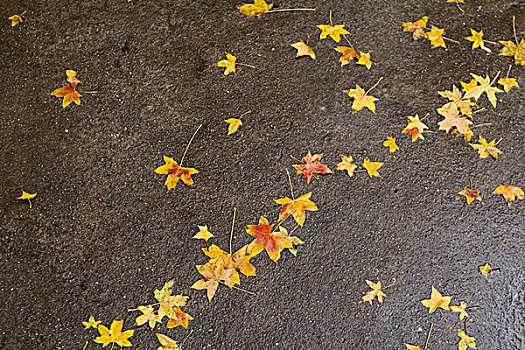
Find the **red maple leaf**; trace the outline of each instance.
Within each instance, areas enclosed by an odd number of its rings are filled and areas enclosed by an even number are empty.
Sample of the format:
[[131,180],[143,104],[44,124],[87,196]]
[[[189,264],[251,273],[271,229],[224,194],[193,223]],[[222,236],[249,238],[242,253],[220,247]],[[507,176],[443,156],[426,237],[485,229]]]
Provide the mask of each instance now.
[[294,245],[293,237],[290,237],[282,227],[281,227],[279,232],[272,232],[273,223],[271,226],[265,217],[261,217],[258,225],[246,225],[246,232],[256,238],[248,245],[247,250],[252,257],[258,254],[264,250],[266,250],[269,256],[273,261],[277,262],[280,257],[280,252],[285,248],[292,248]]
[[326,165],[321,163],[320,161],[323,155],[324,154],[317,154],[313,155],[308,151],[307,155],[301,159],[300,164],[292,166],[297,170],[297,174],[303,174],[308,184],[312,176],[315,173],[321,174],[332,173],[332,172]]

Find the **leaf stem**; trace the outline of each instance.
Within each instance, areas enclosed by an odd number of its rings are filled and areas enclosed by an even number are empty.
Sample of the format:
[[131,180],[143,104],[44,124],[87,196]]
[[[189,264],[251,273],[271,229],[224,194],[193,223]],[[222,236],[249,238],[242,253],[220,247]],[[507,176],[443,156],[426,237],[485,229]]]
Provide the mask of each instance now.
[[493,123],[482,123],[484,124],[480,124],[472,126],[471,129],[474,128],[478,127],[483,126],[493,125]]
[[381,290],[385,290],[395,285],[397,282],[395,279],[394,282],[387,286],[382,288]]
[[237,63],[235,64],[240,65],[252,68],[257,68],[255,66],[242,63]]
[[501,138],[495,143],[494,147],[498,145],[502,140],[502,138]]
[[506,78],[508,79],[509,74],[512,67],[512,65],[509,65],[509,68],[507,72]]
[[332,10],[330,10],[329,13],[330,25],[333,26],[332,17]]
[[519,47],[519,45],[516,33],[515,17],[514,15],[513,18],[513,28],[514,36],[517,47]]
[[95,94],[99,92],[97,91],[84,91],[78,90],[78,92],[83,93]]
[[85,350],[87,346],[89,341],[86,341],[84,346],[82,350]]
[[264,13],[284,12],[287,11],[316,11],[316,9],[314,8],[295,8],[291,9],[280,9],[270,10]]
[[480,112],[486,109],[485,107],[482,108],[473,112],[472,114]]
[[245,115],[251,113],[251,110],[248,111],[242,114],[239,118],[240,119]]
[[370,88],[365,92],[365,96],[366,95],[374,88],[380,83],[383,78],[384,77],[380,77],[380,79]]
[[422,119],[419,120],[422,121],[429,116],[430,113],[428,112],[425,116],[424,115]]
[[350,46],[352,48],[355,50],[355,49],[351,43],[347,38],[346,35],[343,35],[343,37],[347,42]]
[[442,311],[441,310],[440,308],[439,310],[441,314],[441,315],[445,321],[445,322],[449,322],[448,321],[445,317]]
[[28,199],[30,206],[30,210],[32,207],[31,199],[28,198]]
[[255,295],[255,293],[250,291],[245,290],[239,287],[234,286],[236,285],[230,286],[224,282],[220,280],[218,280],[218,282],[223,284],[231,288],[233,288],[246,293],[253,295]]
[[287,173],[288,178],[291,192],[292,200],[296,200],[295,199],[293,191],[293,188],[290,175],[288,170],[286,167],[285,169]]
[[464,13],[465,11],[460,7],[458,2],[456,2],[456,4],[459,10]]
[[431,322],[431,323],[428,334],[427,333],[427,337],[424,349],[425,350],[427,349],[428,344],[430,336],[433,326],[433,322]]
[[234,207],[234,211],[233,215],[231,231],[230,236],[229,246],[230,250],[230,254],[232,254],[232,243],[234,227],[235,220],[236,214],[236,207]]
[[[145,306],[146,308],[152,306],[160,305],[160,303],[153,303],[155,304],[150,304]],[[133,308],[135,309],[129,309],[126,311],[130,312],[134,311],[138,311],[141,309],[137,308]]]
[[302,162],[293,156],[291,155],[290,155],[290,157],[294,160],[298,162]]
[[498,72],[494,78],[490,83],[489,86],[491,86],[495,81],[498,77],[501,72],[502,71],[498,71]]
[[185,151],[183,155],[180,163],[180,167],[182,167],[182,164],[188,150],[191,143],[199,130],[202,126],[202,124],[200,124],[189,141],[186,147]]
[[190,337],[194,330],[192,328],[189,334],[188,334],[182,343],[180,347],[181,350],[183,346],[188,339]]
[[[512,183],[514,179],[519,173],[515,173],[517,174],[513,174],[515,175],[512,177],[510,182],[509,185],[512,185]],[[496,269],[491,269],[494,270]]]

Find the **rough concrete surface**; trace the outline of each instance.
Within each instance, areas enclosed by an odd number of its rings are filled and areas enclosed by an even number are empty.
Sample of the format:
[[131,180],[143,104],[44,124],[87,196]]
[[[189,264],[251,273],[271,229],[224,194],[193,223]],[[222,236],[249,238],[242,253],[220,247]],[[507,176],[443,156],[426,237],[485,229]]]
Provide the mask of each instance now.
[[[441,119],[434,110],[447,102],[436,93],[470,79],[470,73],[493,77],[513,66],[510,75],[525,87],[525,71],[510,58],[471,49],[469,28],[482,29],[489,40],[513,40],[512,17],[516,15],[517,37],[525,37],[525,4],[521,1],[464,1],[464,13],[447,1],[275,1],[275,8],[315,7],[318,11],[273,13],[255,19],[236,12],[239,1],[213,0],[102,0],[64,1],[2,0],[0,7],[1,78],[0,177],[1,244],[0,249],[0,349],[81,349],[89,339],[88,350],[102,347],[90,341],[99,334],[93,329],[84,331],[81,322],[93,314],[107,325],[120,314],[126,328],[137,329],[131,340],[135,349],[155,349],[160,345],[147,325],[136,327],[130,308],[155,302],[152,291],[174,277],[174,291],[192,297],[185,310],[195,318],[189,325],[194,331],[184,349],[403,349],[403,342],[423,346],[430,323],[434,323],[428,349],[457,349],[457,315],[445,310],[446,323],[438,311],[431,314],[419,301],[429,297],[432,284],[455,304],[462,300],[481,309],[471,310],[467,328],[481,350],[525,348],[524,200],[509,205],[493,191],[500,182],[524,185],[524,89],[499,94],[495,110],[483,95],[478,103],[487,109],[474,115],[474,124],[493,123],[473,130],[490,140],[502,138],[500,159],[481,159],[463,139],[436,130]],[[207,262],[200,249],[210,244],[191,238],[204,223],[217,236],[210,241],[227,250],[233,207],[238,208],[233,247],[237,249],[252,240],[242,226],[256,223],[262,214],[275,223],[279,207],[273,200],[290,194],[285,168],[291,170],[295,195],[310,192],[320,211],[308,213],[304,227],[293,232],[304,241],[296,257],[285,251],[277,264],[264,253],[253,259],[258,276],[241,278],[241,287],[257,293],[253,296],[221,285],[210,304],[204,292],[189,288],[200,276],[194,266]],[[358,172],[351,178],[341,171],[312,180],[309,186],[290,166],[309,151],[324,154],[322,161],[334,170],[340,154],[351,154],[360,164],[365,156],[384,163],[377,178]],[[370,53],[375,64],[370,70],[352,63],[341,68],[333,40],[319,40],[318,24],[329,24],[329,9],[335,23],[346,23],[353,46]],[[203,124],[186,154],[185,165],[200,169],[191,188],[181,183],[170,192],[163,185],[164,177],[153,173],[165,154],[179,160],[189,139],[199,124]],[[400,24],[424,17],[461,43],[447,42],[447,48],[431,49],[428,40],[413,41]],[[99,94],[85,94],[81,104],[62,108],[61,100],[49,94],[65,82],[64,70],[77,70],[80,90],[98,90]],[[341,91],[359,85],[367,89],[381,77],[385,79],[370,93],[378,98],[376,115],[366,109],[353,114],[350,109],[352,100]],[[406,116],[418,113],[433,132],[414,143],[400,131],[406,126]],[[368,289],[365,279],[391,284],[383,304],[358,302]],[[256,69],[239,66],[236,74],[227,76],[214,63],[223,58],[225,50]],[[291,43],[308,39],[318,59],[296,58]],[[250,111],[238,133],[227,136],[225,118]],[[484,198],[468,206],[458,192],[471,183]],[[181,342],[189,331],[156,325],[156,329]],[[391,155],[381,144],[388,134],[396,137],[401,150]],[[12,29],[6,18],[24,10],[25,22]],[[17,200],[21,190],[38,193],[30,210],[27,201]],[[484,278],[477,267],[487,262],[501,269]],[[497,54],[500,46],[487,44]]]

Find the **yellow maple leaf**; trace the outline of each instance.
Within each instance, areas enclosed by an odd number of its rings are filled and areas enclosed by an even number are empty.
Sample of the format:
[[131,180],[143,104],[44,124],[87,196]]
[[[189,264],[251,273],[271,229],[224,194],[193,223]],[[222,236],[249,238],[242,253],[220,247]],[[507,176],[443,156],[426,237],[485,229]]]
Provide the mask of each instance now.
[[161,322],[164,317],[172,318],[170,317],[175,314],[174,308],[178,307],[182,307],[186,305],[189,298],[188,296],[178,295],[171,295],[173,288],[174,279],[172,279],[164,284],[163,288],[159,290],[157,289],[154,290],[154,295],[155,299],[159,302],[160,306],[158,311],[158,315]]
[[22,22],[23,22],[23,18],[19,15],[13,15],[7,19],[11,20],[11,23],[12,27],[13,27]]
[[[462,113],[470,117],[472,116],[472,111],[471,107],[476,105],[469,99],[463,99],[461,91],[454,85],[452,91],[445,90],[443,91],[437,91],[441,96],[450,100],[451,101],[441,107],[442,110],[447,110],[451,108],[459,108]],[[473,79],[476,86],[477,82]]]
[[188,323],[189,321],[194,319],[192,316],[187,313],[184,312],[178,307],[174,309],[175,315],[172,316],[169,320],[166,326],[166,328],[175,328],[179,326],[181,326],[186,329],[188,328]]
[[82,323],[85,327],[84,329],[94,328],[96,329],[101,322],[102,321],[96,321],[93,315],[90,315],[88,321],[82,321]]
[[131,347],[132,345],[128,338],[133,336],[134,330],[129,330],[122,332],[123,320],[114,320],[111,325],[110,329],[109,329],[103,325],[99,325],[97,329],[101,335],[92,340],[97,343],[101,343],[103,347],[106,346],[113,342],[122,347]]
[[208,230],[207,225],[201,226],[200,226],[198,224],[199,232],[197,232],[193,238],[198,239],[203,239],[207,242],[209,239],[214,237],[214,235]]
[[73,70],[66,70],[65,75],[66,73],[67,81],[72,84],[77,84],[80,82],[76,77],[77,72]]
[[524,191],[520,187],[507,184],[499,183],[499,186],[492,192],[494,193],[502,195],[505,199],[509,206],[510,207],[511,202],[513,202],[516,198],[520,199],[524,199],[525,197]]
[[342,161],[336,165],[336,169],[339,170],[346,170],[349,177],[352,177],[354,174],[354,172],[357,167],[353,162],[354,161],[351,155],[346,156],[342,155],[340,155]]
[[471,28],[470,30],[471,32],[471,36],[467,37],[464,38],[467,40],[473,42],[472,46],[472,50],[479,47],[484,50],[490,53],[491,51],[489,48],[485,47],[483,39],[483,29],[478,32]]
[[458,344],[458,350],[465,350],[469,347],[475,349],[476,349],[476,338],[467,335],[463,330],[459,329],[458,330],[458,337],[460,337],[460,340]]
[[492,270],[491,265],[487,263],[487,264],[479,266],[478,268],[480,272],[483,276],[488,277],[488,275]]
[[216,63],[217,66],[220,67],[226,68],[223,75],[227,75],[231,73],[235,73],[236,71],[236,56],[234,56],[226,52],[225,51],[226,59],[227,60],[221,60]]
[[416,141],[419,138],[424,139],[423,135],[424,129],[428,129],[428,128],[425,124],[421,122],[418,115],[413,116],[407,116],[408,121],[408,125],[402,130],[402,133],[411,135],[412,142]]
[[389,152],[392,153],[399,150],[399,148],[396,143],[396,139],[390,136],[387,136],[387,140],[383,141],[382,145],[389,148]]
[[360,52],[360,55],[358,61],[355,63],[357,64],[366,66],[368,70],[370,69],[373,63],[370,59],[370,53]]
[[460,321],[464,319],[465,318],[468,320],[469,317],[467,311],[467,305],[465,301],[460,301],[460,304],[458,305],[450,305],[450,310],[453,312],[458,312],[459,314],[459,319]]
[[298,225],[302,227],[305,221],[305,211],[317,211],[318,209],[315,203],[309,199],[311,198],[312,192],[308,192],[310,193],[305,194],[294,200],[287,197],[276,199],[275,200],[276,203],[282,206],[279,213],[279,221],[287,217],[291,214]]
[[351,47],[343,46],[338,46],[334,49],[338,52],[342,54],[341,55],[339,59],[339,62],[341,62],[341,66],[343,66],[351,62],[354,58],[358,58],[359,60],[359,55],[355,49]]
[[387,297],[385,293],[381,291],[381,282],[374,283],[368,280],[364,280],[372,290],[372,291],[365,292],[367,293],[362,297],[362,301],[364,302],[368,301],[371,305],[373,300],[377,297],[379,303],[383,303],[383,297]]
[[37,196],[37,192],[36,192],[32,194],[26,192],[22,190],[22,194],[19,198],[18,196],[17,199],[25,200],[26,198],[29,202],[30,206],[31,209],[32,207],[31,199],[32,199]]
[[459,134],[464,135],[469,134],[471,131],[469,126],[473,123],[467,117],[463,117],[459,115],[457,107],[455,104],[449,103],[440,108],[437,109],[438,113],[446,117],[445,119],[439,122],[439,130],[445,130],[447,133],[452,127],[456,127]]
[[516,79],[514,78],[501,78],[498,80],[498,84],[502,85],[504,87],[504,91],[508,93],[512,87],[516,87],[519,88],[519,85]]
[[502,154],[503,152],[496,148],[495,145],[496,140],[495,139],[490,142],[487,142],[485,138],[480,135],[479,138],[479,144],[475,144],[469,143],[470,146],[477,150],[479,154],[479,158],[485,158],[491,156],[496,159],[498,159],[498,154]]
[[317,58],[312,48],[305,43],[301,38],[300,41],[301,42],[297,42],[290,45],[295,48],[297,51],[296,57],[306,56],[310,56],[313,59]]
[[421,348],[417,345],[412,345],[405,343],[403,344],[406,346],[407,350],[421,350]]
[[458,192],[458,194],[464,195],[466,198],[467,204],[471,204],[475,199],[481,201],[482,203],[482,199],[479,191],[470,189],[465,187],[462,191]]
[[471,73],[474,79],[480,85],[464,87],[466,92],[463,98],[466,99],[473,98],[476,102],[482,94],[486,93],[487,97],[495,109],[496,107],[497,99],[494,93],[503,92],[501,89],[491,86],[493,82],[490,82],[489,74],[484,78],[475,74]]
[[514,56],[516,65],[517,64],[525,65],[525,40],[523,37],[519,43],[520,44],[515,43],[511,41],[499,41],[504,47],[500,50],[499,55],[507,55]]
[[151,329],[153,329],[155,325],[157,322],[161,322],[160,317],[156,314],[155,313],[152,306],[142,306],[142,305],[137,307],[137,309],[143,313],[143,314],[137,317],[136,320],[136,324],[140,326],[148,322]]
[[180,167],[176,161],[172,158],[168,157],[164,155],[163,157],[165,164],[158,167],[153,171],[158,174],[166,174],[168,175],[165,181],[164,185],[166,185],[168,190],[175,188],[179,180],[182,180],[185,185],[190,186],[194,184],[194,180],[190,176],[199,172],[196,168],[186,168]]
[[365,107],[374,113],[375,113],[375,105],[374,101],[378,100],[377,98],[367,95],[363,88],[356,84],[356,89],[344,90],[343,92],[354,99],[351,109],[355,112],[355,111],[359,111]]
[[317,25],[318,28],[322,31],[320,34],[320,39],[324,39],[328,36],[330,36],[335,42],[339,43],[341,39],[341,37],[339,36],[346,34],[351,34],[346,30],[344,29],[345,25],[341,24],[342,25]]
[[443,37],[444,30],[434,26],[432,26],[429,32],[425,33],[428,35],[426,37],[430,40],[432,49],[433,48],[440,47],[446,47]]
[[413,39],[416,40],[422,37],[426,38],[427,34],[424,29],[427,29],[426,25],[428,20],[428,16],[425,16],[420,19],[414,22],[405,22],[402,24],[403,28],[403,31],[409,31],[413,32]]
[[174,340],[167,336],[163,334],[159,333],[155,333],[156,336],[161,345],[157,350],[179,350],[180,348]]
[[372,162],[367,156],[363,161],[362,165],[367,171],[370,178],[374,176],[380,177],[380,173],[379,175],[378,170],[384,163],[382,162]]
[[452,296],[442,296],[437,289],[436,290],[434,286],[432,286],[431,298],[430,299],[422,300],[421,302],[424,306],[429,308],[429,313],[433,313],[435,311],[439,308],[443,308],[445,310],[449,310],[449,304],[452,298]]
[[273,4],[268,4],[263,0],[254,0],[254,4],[242,4],[241,6],[237,6],[238,11],[247,16],[259,16],[269,11],[273,6]]
[[228,135],[229,135],[236,132],[238,130],[239,126],[242,126],[243,124],[241,120],[241,119],[234,118],[230,118],[225,120],[224,121],[229,124],[228,129]]

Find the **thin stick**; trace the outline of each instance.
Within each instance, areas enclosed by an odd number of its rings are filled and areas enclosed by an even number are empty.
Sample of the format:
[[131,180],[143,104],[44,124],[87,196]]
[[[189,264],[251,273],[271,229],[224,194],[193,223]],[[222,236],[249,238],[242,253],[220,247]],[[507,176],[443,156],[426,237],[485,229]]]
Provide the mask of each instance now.
[[394,282],[387,286],[382,288],[381,290],[385,290],[393,286],[398,282],[394,280]]
[[377,84],[375,84],[369,89],[367,89],[369,90],[365,92],[365,96],[367,94],[380,83],[383,78],[382,76],[376,83]]
[[441,315],[445,321],[446,322],[448,322],[443,313],[440,308],[439,310],[441,314]]
[[236,214],[236,207],[234,207],[234,211],[233,215],[231,231],[230,236],[229,246],[230,248],[230,254],[232,254],[232,243],[234,227],[235,220]]
[[242,114],[239,118],[239,119],[243,117],[245,115],[251,113],[251,110],[248,111]]
[[329,11],[330,25],[333,26],[332,17],[332,11],[331,10]]
[[236,285],[230,286],[225,283],[225,282],[218,280],[218,282],[223,284],[231,288],[233,288],[246,293],[253,295],[255,295],[255,293],[250,291],[245,290],[241,288],[234,286]]
[[443,36],[442,38],[445,40],[447,40],[455,43],[460,44],[460,42],[449,38]]
[[[153,306],[160,305],[160,303],[153,303],[155,304],[150,304],[144,307],[147,307],[145,308]],[[126,311],[130,312],[134,311],[138,311],[141,309],[136,308],[134,309],[129,309]]]
[[433,322],[431,322],[431,323],[428,334],[427,333],[427,337],[424,349],[425,350],[427,349],[428,344],[430,336],[433,326]]
[[496,42],[484,39],[483,41],[487,43],[488,43],[496,45],[502,45]]
[[509,68],[507,72],[506,77],[508,79],[509,74],[512,67],[512,65],[509,65]]
[[30,210],[32,207],[31,199],[28,198],[28,199],[30,206]]
[[288,234],[290,237],[300,226],[301,225],[297,224],[292,231],[291,230]]
[[482,126],[486,126],[493,125],[493,123],[482,123],[484,124],[480,124],[472,126],[471,129],[474,128]]
[[85,350],[88,344],[88,340],[87,342],[86,340],[85,345],[82,350]]
[[182,164],[188,150],[191,143],[199,130],[202,126],[202,124],[200,124],[189,141],[186,148],[181,160],[180,165],[181,168],[182,166]]
[[275,224],[274,228],[270,233],[271,235],[274,231],[275,233],[276,228],[280,227],[280,226],[288,217],[292,216],[292,215],[295,211],[295,207],[290,214],[279,221]]
[[290,175],[288,170],[286,167],[285,169],[287,173],[288,178],[291,192],[292,200],[296,200],[295,199],[293,191],[293,188]]
[[302,162],[301,161],[291,155],[289,156],[294,160],[298,162]]
[[181,350],[183,346],[188,339],[190,337],[194,330],[192,328],[189,334],[188,334],[182,343],[180,347]]
[[[519,173],[516,173],[512,178],[509,184],[510,185],[512,185],[512,183],[514,179]],[[492,270],[494,270],[493,268]]]
[[240,65],[252,68],[257,68],[254,66],[242,63],[237,63],[235,64]]
[[271,10],[264,13],[267,13],[279,12],[290,11],[316,11],[316,9],[314,8],[296,8],[292,9],[279,9]]
[[515,41],[517,46],[519,47],[518,41],[516,33],[515,17],[514,15],[513,18],[513,29]]

